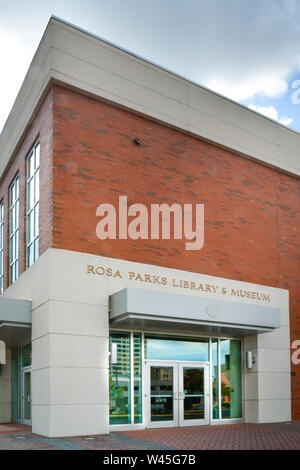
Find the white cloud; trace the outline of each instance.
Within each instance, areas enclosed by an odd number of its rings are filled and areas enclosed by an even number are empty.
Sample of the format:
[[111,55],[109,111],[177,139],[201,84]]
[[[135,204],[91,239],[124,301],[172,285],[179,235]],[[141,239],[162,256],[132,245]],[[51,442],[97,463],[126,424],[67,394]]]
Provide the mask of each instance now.
[[233,100],[238,101],[251,98],[256,95],[263,95],[269,97],[277,97],[283,94],[287,91],[288,87],[287,79],[284,76],[285,72],[277,73],[279,74],[273,76],[269,75],[257,75],[252,70],[251,74],[247,74],[238,81],[234,80],[229,81],[222,80],[221,78],[209,80],[208,87],[214,90]]
[[286,126],[288,126],[292,123],[293,119],[294,118],[283,117],[278,121],[282,124]]
[[261,106],[257,106],[251,103],[248,107],[253,110],[278,122],[286,126],[288,126],[293,120],[293,118],[289,118],[284,116],[279,119],[278,112],[274,106],[269,106],[265,107]]

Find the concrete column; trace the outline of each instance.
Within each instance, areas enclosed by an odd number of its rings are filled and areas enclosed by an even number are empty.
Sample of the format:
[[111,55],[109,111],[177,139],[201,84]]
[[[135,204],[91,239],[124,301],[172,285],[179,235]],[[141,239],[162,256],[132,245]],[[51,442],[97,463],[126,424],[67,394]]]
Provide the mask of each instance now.
[[245,421],[251,423],[256,423],[279,422],[291,420],[291,395],[290,372],[290,338],[289,317],[288,294],[287,290],[278,290],[278,301],[281,311],[281,327],[273,332],[250,336],[245,338],[244,343],[244,351],[251,350],[256,361],[252,369],[248,369],[244,368],[245,372],[244,379],[244,407]]
[[108,323],[107,309],[99,306],[57,301],[48,301],[33,312],[32,372],[32,416],[33,432],[51,437],[108,433],[109,402],[108,391]]

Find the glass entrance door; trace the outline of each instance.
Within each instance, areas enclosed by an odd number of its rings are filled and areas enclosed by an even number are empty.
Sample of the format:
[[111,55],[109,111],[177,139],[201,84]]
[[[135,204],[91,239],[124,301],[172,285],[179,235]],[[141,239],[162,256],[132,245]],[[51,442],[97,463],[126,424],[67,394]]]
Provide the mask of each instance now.
[[192,363],[188,364],[179,364],[179,426],[186,426],[208,424],[209,422],[209,402],[208,379],[208,365],[198,365]]
[[31,370],[22,369],[22,421],[24,424],[31,425]]
[[157,362],[147,361],[146,370],[147,383],[146,384],[146,405],[147,427],[161,427],[184,426],[207,424],[209,423],[209,390],[208,381],[209,377],[207,364],[197,363],[190,363],[168,362],[159,361]]
[[148,412],[148,427],[169,427],[178,425],[178,400],[177,398],[178,394],[177,390],[178,384],[178,373],[177,364],[160,362],[158,363],[147,363],[148,391],[146,395]]

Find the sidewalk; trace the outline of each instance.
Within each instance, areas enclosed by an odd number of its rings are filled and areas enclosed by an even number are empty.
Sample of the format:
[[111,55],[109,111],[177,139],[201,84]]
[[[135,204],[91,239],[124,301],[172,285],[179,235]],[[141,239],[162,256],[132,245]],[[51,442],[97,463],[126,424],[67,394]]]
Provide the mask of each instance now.
[[148,450],[152,451],[159,450],[269,450],[300,450],[300,421],[291,423],[271,424],[237,424],[159,429],[148,429],[140,431],[114,432],[108,435],[86,436],[63,438],[48,438],[32,433],[30,427],[17,424],[0,424],[0,451],[5,449],[16,450],[34,449],[43,450]]

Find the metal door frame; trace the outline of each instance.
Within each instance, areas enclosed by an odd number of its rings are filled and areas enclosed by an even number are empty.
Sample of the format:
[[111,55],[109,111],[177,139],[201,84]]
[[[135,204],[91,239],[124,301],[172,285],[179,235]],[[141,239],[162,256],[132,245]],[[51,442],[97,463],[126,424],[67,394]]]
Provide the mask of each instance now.
[[[210,368],[209,363],[199,361],[191,362],[166,360],[146,360],[144,369],[145,385],[145,397],[144,395],[145,404],[144,408],[145,424],[146,428],[160,428],[167,427],[190,426],[206,425],[210,423],[210,373],[209,375]],[[173,367],[173,420],[169,421],[151,422],[151,381],[150,370],[151,366],[158,367]],[[204,368],[204,388],[205,410],[205,420],[183,420],[183,405],[184,401],[183,390],[180,390],[180,383],[183,384],[183,380],[181,379],[184,367]]]
[[[26,373],[30,373],[30,409],[31,407],[31,395],[32,391],[31,376],[31,366],[24,368],[21,369],[21,418],[21,422],[26,425],[31,425],[32,420],[31,419],[29,420],[24,418],[25,412],[25,399],[26,399],[24,394],[25,392],[25,375]],[[30,416],[32,417],[32,410],[31,408]]]
[[[209,391],[209,365],[205,363],[198,362],[194,362],[188,363],[183,362],[178,364],[178,395],[179,415],[178,413],[179,426],[189,426],[208,425],[210,421],[210,417],[209,400],[210,396]],[[184,402],[185,394],[183,388],[183,372],[184,368],[196,368],[204,370],[204,389],[203,393],[204,401],[204,413],[205,419],[184,420]]]

